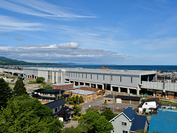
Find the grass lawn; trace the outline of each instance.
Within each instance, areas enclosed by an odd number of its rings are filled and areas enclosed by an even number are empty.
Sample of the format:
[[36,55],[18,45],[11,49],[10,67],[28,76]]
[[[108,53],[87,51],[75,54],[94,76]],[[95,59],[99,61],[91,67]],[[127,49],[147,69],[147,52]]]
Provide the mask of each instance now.
[[40,84],[35,81],[29,81],[28,84]]
[[173,105],[177,106],[177,103],[172,102],[168,101],[164,101],[160,100],[159,103],[167,105]]
[[15,83],[7,83],[10,85],[15,85]]

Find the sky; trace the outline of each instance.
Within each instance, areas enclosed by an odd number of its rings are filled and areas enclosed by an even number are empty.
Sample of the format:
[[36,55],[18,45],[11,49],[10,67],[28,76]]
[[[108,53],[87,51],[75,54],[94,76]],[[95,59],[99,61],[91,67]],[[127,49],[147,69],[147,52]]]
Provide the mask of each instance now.
[[107,64],[124,65],[177,65],[177,0],[90,0],[26,0],[0,0],[0,56],[7,57],[13,59],[22,60],[30,62],[46,62],[57,63],[61,62],[66,63],[89,64],[99,64],[103,65]]

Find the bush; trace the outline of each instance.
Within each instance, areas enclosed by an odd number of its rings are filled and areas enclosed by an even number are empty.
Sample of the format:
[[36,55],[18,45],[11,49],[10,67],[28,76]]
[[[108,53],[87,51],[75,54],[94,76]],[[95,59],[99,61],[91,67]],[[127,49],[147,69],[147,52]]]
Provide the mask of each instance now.
[[46,79],[42,77],[38,77],[36,80],[37,83],[43,83],[45,80]]
[[79,119],[79,116],[74,115],[72,119],[75,120]]
[[51,90],[54,89],[50,86],[46,86],[44,87],[43,88],[43,89],[47,90]]

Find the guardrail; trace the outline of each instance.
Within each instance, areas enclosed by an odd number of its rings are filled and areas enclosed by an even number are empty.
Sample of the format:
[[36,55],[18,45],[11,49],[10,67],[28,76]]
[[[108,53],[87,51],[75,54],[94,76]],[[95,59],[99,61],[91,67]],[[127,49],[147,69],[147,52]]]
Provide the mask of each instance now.
[[158,90],[170,91],[177,92],[177,83],[166,83],[156,82],[152,82],[142,81],[142,87],[141,88],[151,89]]

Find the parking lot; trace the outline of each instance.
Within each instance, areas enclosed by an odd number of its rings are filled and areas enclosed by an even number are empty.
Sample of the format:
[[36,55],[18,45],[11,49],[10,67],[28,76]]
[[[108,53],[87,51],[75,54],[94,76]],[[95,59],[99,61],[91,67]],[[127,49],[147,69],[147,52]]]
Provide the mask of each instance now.
[[85,113],[86,112],[85,109],[87,109],[91,106],[103,107],[112,108],[114,107],[116,109],[124,109],[128,107],[136,108],[138,105],[132,104],[116,103],[113,104],[115,105],[111,104],[104,104],[103,99],[105,97],[100,97],[96,99],[88,102],[89,103],[85,103],[80,106],[82,106],[82,110],[81,113]]

